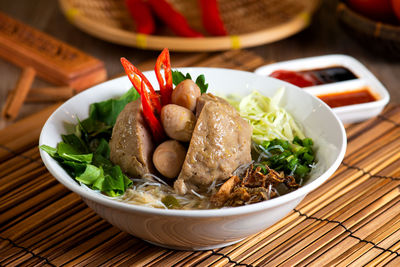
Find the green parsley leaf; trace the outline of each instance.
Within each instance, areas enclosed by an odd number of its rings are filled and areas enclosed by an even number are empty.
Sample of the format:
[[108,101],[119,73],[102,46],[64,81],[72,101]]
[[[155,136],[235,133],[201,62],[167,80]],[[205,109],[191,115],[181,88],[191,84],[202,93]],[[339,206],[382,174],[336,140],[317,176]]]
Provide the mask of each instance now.
[[48,153],[51,157],[55,157],[57,153],[57,149],[46,145],[41,145],[39,148]]
[[196,83],[199,87],[201,91],[201,94],[206,93],[208,88],[208,84],[206,83],[205,82],[205,76],[202,74],[198,76],[196,80]]
[[172,77],[173,83],[175,86],[179,84],[181,82],[187,79],[192,79],[190,74],[188,72],[185,76],[182,72],[176,70],[172,70]]
[[128,179],[125,179],[125,175],[122,172],[122,171],[118,165],[112,166],[114,167],[104,169],[104,179],[101,186],[100,190],[110,196],[118,196],[124,193],[127,187],[131,185],[132,182]]
[[102,169],[90,164],[87,164],[84,172],[75,178],[76,180],[81,182],[86,185],[91,185],[95,183],[98,178],[102,175],[103,175]]
[[[191,79],[192,80],[191,76],[188,72],[186,75],[181,72],[177,70],[172,70],[172,77],[173,83],[175,86],[179,84],[181,82],[187,79]],[[206,93],[208,88],[208,84],[205,81],[205,76],[202,74],[198,76],[195,82],[199,87],[201,92],[201,94]]]
[[67,135],[62,135],[62,139],[64,143],[68,144],[74,148],[74,150],[80,154],[84,154],[89,153],[89,150],[84,141],[75,134],[69,134]]
[[98,121],[103,122],[107,125],[113,126],[114,125],[119,114],[123,109],[127,103],[131,102],[139,98],[140,96],[136,90],[132,87],[129,91],[119,98],[117,99],[111,99],[101,102],[91,104],[89,108],[89,118],[93,120],[97,120]]
[[46,152],[60,164],[71,177],[95,190],[99,190],[104,193],[110,196],[117,196],[123,194],[128,187],[133,183],[127,176],[123,174],[119,166],[114,165],[110,160],[110,150],[108,142],[111,137],[112,129],[118,115],[122,111],[126,104],[141,97],[133,87],[130,90],[118,99],[111,99],[90,105],[89,117],[82,121],[78,121],[71,134],[62,135],[62,142],[58,143],[56,149],[44,144],[39,148]]
[[93,153],[85,154],[81,154],[81,152],[71,145],[63,142],[59,142],[57,146],[57,153],[62,159],[67,160],[71,160],[83,163],[91,163],[93,157]]

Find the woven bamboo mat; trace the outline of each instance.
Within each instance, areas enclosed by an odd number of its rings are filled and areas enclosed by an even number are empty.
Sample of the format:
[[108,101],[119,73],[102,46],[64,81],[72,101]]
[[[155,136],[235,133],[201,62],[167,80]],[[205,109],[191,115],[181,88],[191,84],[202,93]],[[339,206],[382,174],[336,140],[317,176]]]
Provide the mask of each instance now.
[[[358,124],[347,125],[348,149],[344,160],[337,172],[322,186],[310,194],[287,216],[271,227],[237,244],[225,248],[198,252],[188,251],[177,251],[156,247],[120,231],[99,217],[82,202],[78,195],[69,191],[56,181],[46,170],[40,159],[37,146],[39,133],[44,121],[57,106],[53,106],[0,131],[0,266],[22,265],[26,266],[41,265],[61,266],[85,265],[152,265],[165,266],[178,265],[250,266],[337,265],[385,265],[400,266],[400,106],[388,106],[380,116]],[[193,59],[190,65],[222,67],[251,70],[264,63],[260,58],[246,51],[231,51],[226,53]]]

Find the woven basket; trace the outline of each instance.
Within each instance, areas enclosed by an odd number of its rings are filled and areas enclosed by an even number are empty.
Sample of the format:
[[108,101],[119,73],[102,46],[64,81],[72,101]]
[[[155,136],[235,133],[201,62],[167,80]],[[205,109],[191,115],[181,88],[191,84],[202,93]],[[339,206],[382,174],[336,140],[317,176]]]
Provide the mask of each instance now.
[[[135,34],[135,25],[124,5],[124,0],[59,0],[60,5],[63,12],[72,24],[92,35],[104,40],[123,45],[147,49],[161,50],[165,47],[175,51],[212,51],[234,49],[255,46],[280,40],[296,33],[305,28],[310,22],[311,16],[320,0],[218,0],[221,17],[230,36],[216,37],[207,36],[203,38],[184,38],[173,35],[171,31],[164,26],[159,27],[155,35]],[[200,13],[197,0],[168,0],[172,5],[188,19],[190,25],[195,29],[206,34],[201,24]]]
[[393,56],[400,57],[400,26],[393,25],[375,21],[357,13],[351,9],[343,2],[339,2],[337,9],[337,12],[339,19],[344,27],[349,31],[350,35],[360,41],[364,47],[373,49],[383,55],[391,57]]

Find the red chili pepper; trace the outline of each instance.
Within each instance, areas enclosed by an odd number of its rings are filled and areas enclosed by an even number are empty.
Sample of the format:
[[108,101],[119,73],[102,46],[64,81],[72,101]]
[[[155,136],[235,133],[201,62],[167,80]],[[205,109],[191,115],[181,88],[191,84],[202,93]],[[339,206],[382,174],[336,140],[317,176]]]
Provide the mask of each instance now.
[[141,0],[125,0],[125,4],[135,22],[136,26],[136,31],[140,33],[146,34],[150,34],[154,33],[155,29],[155,24],[154,19],[152,15],[150,7],[145,1]]
[[148,0],[148,3],[151,5],[152,9],[161,20],[167,25],[169,26],[174,33],[180,36],[187,37],[203,37],[202,34],[192,29],[189,25],[186,19],[183,15],[173,8],[174,7],[165,0]]
[[153,112],[152,108],[150,104],[150,99],[148,93],[148,92],[145,87],[145,83],[143,79],[141,82],[141,99],[144,118],[145,118],[148,125],[152,132],[152,135],[154,139],[157,143],[161,143],[165,138],[165,134],[162,126],[160,122],[156,117]]
[[133,85],[139,94],[142,95],[141,88],[141,82],[143,81],[147,87],[150,91],[149,102],[150,100],[151,104],[152,110],[156,110],[157,114],[161,114],[161,104],[159,98],[159,96],[155,91],[151,84],[142,72],[141,72],[125,58],[123,57],[122,56],[121,61],[125,71]]
[[199,0],[200,5],[202,13],[202,22],[204,27],[210,34],[218,36],[222,36],[227,35],[227,32],[220,16],[217,0]]
[[[171,67],[170,62],[170,58],[169,51],[166,47],[164,49],[157,59],[155,67],[155,72],[158,82],[160,86],[161,100],[162,106],[166,105],[170,103],[171,103],[171,95],[173,90],[172,77]],[[163,67],[164,71],[164,79],[161,73]]]

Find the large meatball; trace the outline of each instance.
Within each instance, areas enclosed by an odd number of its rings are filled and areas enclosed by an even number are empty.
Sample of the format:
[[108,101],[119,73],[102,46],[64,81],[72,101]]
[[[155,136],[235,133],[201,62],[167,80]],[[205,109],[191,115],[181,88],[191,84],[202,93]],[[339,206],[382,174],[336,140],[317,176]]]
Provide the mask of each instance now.
[[154,150],[154,146],[150,130],[147,125],[142,112],[141,100],[139,98],[138,100],[128,103],[118,117],[114,126],[110,143],[110,158],[113,163],[119,165],[123,171],[132,177],[141,177],[145,174],[154,172],[154,167],[152,161],[152,155]]

